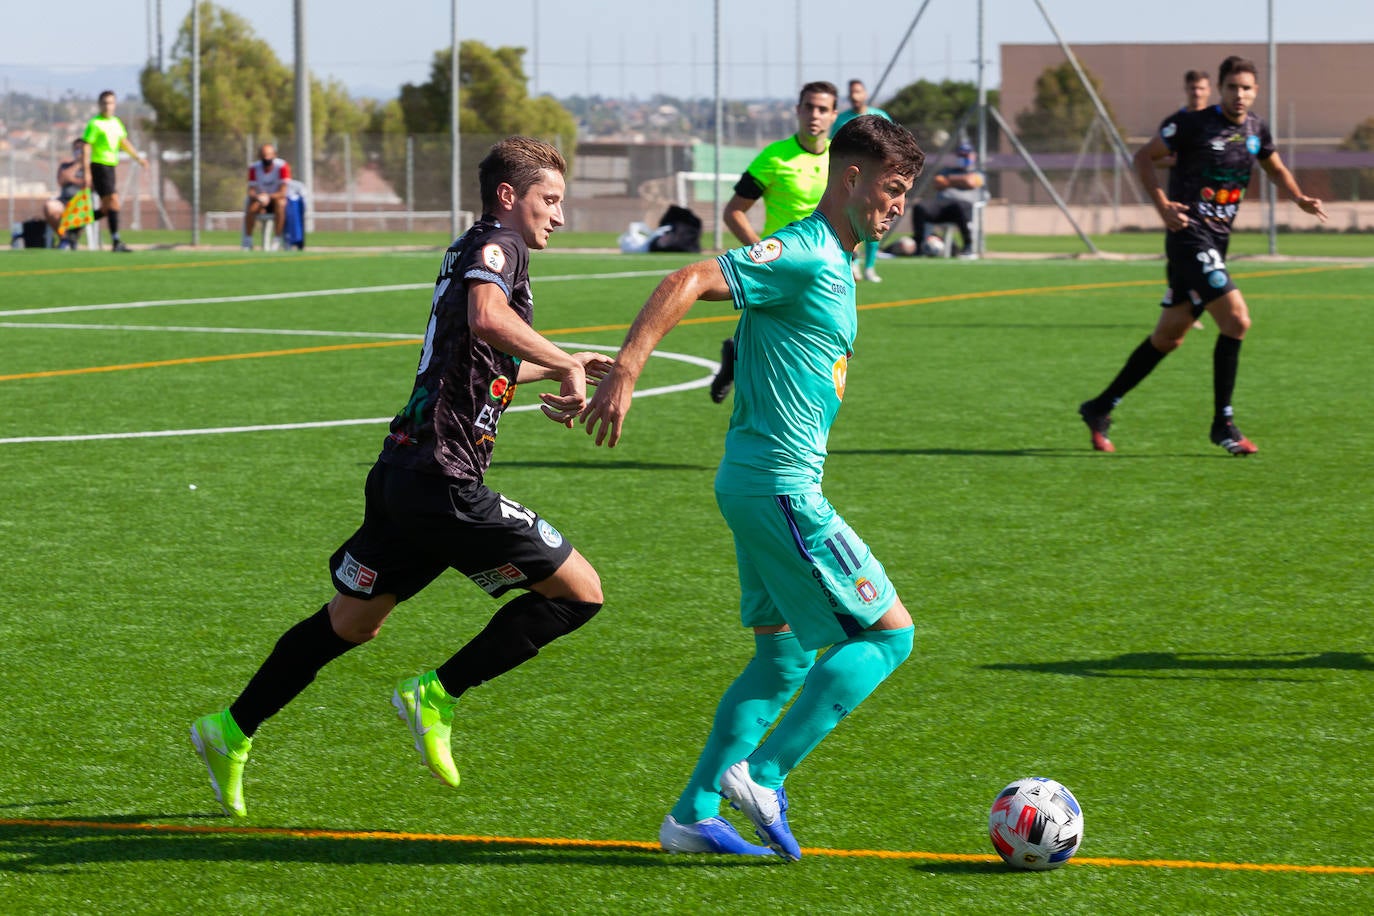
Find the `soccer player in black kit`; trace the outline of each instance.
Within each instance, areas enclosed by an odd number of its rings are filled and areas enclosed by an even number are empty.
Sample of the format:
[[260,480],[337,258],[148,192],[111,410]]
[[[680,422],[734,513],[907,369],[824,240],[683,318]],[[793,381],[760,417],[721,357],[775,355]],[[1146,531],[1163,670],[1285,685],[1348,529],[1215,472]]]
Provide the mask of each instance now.
[[[1178,347],[1204,309],[1216,320],[1219,332],[1213,356],[1214,410],[1210,439],[1233,455],[1246,456],[1259,450],[1235,425],[1231,403],[1241,343],[1251,323],[1245,300],[1228,272],[1226,257],[1231,226],[1248,188],[1252,167],[1256,160],[1274,184],[1288,194],[1302,210],[1325,221],[1327,217],[1320,200],[1306,196],[1282,162],[1266,124],[1252,111],[1257,89],[1256,67],[1252,61],[1233,56],[1224,60],[1218,73],[1222,104],[1197,111],[1180,111],[1164,120],[1157,135],[1138,151],[1133,159],[1138,176],[1166,226],[1167,288],[1156,328],[1129,357],[1121,371],[1099,395],[1081,404],[1078,411],[1089,429],[1094,450],[1109,452],[1116,450],[1108,436],[1113,408],[1171,352]],[[1157,178],[1154,163],[1171,155],[1176,157],[1166,195]]]
[[542,646],[588,622],[604,599],[596,571],[555,527],[532,510],[484,486],[501,415],[520,383],[555,379],[561,391],[540,393],[544,414],[569,428],[586,403],[586,386],[603,378],[613,362],[601,353],[566,353],[532,328],[532,301],[528,271],[529,250],[546,248],[551,232],[563,223],[566,162],[556,149],[535,139],[514,136],[495,145],[478,167],[484,216],[446,250],[438,276],[412,394],[395,419],[366,481],[363,525],[333,555],[329,567],[337,594],[317,612],[288,630],[229,708],[200,718],[191,727],[192,742],[208,769],[215,794],[228,815],[246,817],[241,777],[255,730],[302,691],[328,662],[376,636],[390,611],[452,567],[497,598],[514,587],[525,591],[499,608],[484,629],[439,668],[399,682],[391,700],[408,727],[421,758],[439,780],[456,788],[460,777],[451,757],[450,737],[455,701],[466,691],[534,657]]

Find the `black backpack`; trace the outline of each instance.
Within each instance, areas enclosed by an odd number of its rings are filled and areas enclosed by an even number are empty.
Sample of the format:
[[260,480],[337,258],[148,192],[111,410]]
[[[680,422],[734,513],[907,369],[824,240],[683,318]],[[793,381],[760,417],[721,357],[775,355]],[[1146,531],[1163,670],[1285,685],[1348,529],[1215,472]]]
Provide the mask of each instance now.
[[659,227],[669,227],[651,239],[649,246],[650,252],[684,252],[697,253],[701,251],[700,242],[702,220],[689,209],[675,205],[671,205],[660,220]]

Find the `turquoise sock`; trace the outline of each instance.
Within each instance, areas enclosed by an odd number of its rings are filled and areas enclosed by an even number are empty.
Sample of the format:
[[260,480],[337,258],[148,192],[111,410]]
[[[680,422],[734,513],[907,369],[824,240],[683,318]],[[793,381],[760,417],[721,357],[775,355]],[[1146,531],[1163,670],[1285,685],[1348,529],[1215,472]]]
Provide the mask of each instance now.
[[861,702],[909,656],[914,642],[914,627],[896,630],[867,630],[832,647],[816,663],[807,676],[798,698],[763,744],[749,757],[751,775],[757,783],[767,788],[779,788],[790,771],[801,762],[840,721]]
[[864,266],[866,270],[874,268],[875,266],[879,251],[879,243],[876,241],[869,241],[864,243]]
[[720,810],[719,779],[726,768],[748,756],[777,718],[783,707],[801,685],[814,661],[815,653],[801,648],[793,631],[755,636],[756,654],[723,695],[718,706],[712,728],[690,780],[671,813],[680,824],[693,823],[718,815]]

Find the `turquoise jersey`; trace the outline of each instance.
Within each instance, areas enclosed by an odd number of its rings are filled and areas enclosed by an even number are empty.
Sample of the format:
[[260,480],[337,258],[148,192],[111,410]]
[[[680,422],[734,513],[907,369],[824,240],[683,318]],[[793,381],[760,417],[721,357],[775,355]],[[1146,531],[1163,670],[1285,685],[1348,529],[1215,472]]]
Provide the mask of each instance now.
[[[833,138],[840,129],[840,128],[859,115],[851,108],[840,113],[834,123],[830,132],[830,137]],[[876,116],[885,120],[892,121],[891,116],[885,111],[879,108],[870,106],[863,114]]]
[[848,365],[857,331],[855,288],[849,256],[828,220],[818,212],[785,227],[755,245],[726,252],[717,258],[741,317],[736,332],[736,359],[734,407],[714,488],[720,493],[742,495],[778,495],[820,491],[828,434],[843,398]]

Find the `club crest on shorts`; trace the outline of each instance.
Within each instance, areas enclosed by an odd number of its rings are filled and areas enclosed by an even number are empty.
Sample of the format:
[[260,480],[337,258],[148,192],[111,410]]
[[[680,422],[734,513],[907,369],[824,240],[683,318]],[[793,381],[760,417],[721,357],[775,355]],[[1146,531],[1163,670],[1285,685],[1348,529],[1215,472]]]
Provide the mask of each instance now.
[[377,572],[365,566],[352,557],[350,553],[345,552],[339,567],[335,573],[340,582],[353,591],[365,594],[371,594],[377,577]]
[[875,584],[869,578],[860,578],[855,582],[855,586],[858,596],[866,603],[871,603],[878,598],[878,590]]
[[561,533],[545,520],[541,518],[537,524],[537,530],[542,540],[551,548],[556,548],[562,545],[564,539]]
[[782,254],[783,246],[778,239],[772,237],[762,240],[751,247],[748,252],[748,257],[756,263],[768,263],[777,259]]
[[482,261],[484,265],[494,272],[499,273],[503,270],[505,263],[505,254],[499,245],[495,244],[489,244],[483,247],[481,255]]

